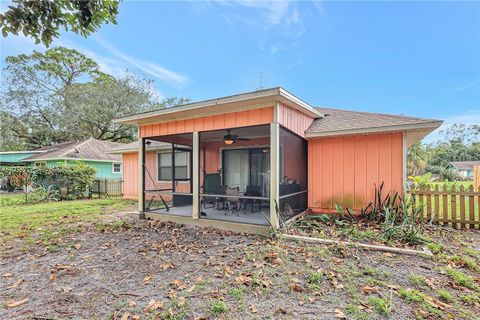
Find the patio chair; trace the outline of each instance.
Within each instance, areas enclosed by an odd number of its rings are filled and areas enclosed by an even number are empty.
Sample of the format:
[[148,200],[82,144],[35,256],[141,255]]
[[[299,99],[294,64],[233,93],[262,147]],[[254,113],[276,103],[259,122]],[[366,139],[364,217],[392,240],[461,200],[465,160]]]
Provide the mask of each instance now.
[[[225,197],[216,197],[215,202],[216,202],[217,210],[225,209],[226,199]],[[227,187],[223,185],[219,185],[217,188],[216,193],[218,195],[225,195],[226,193],[226,189]],[[221,203],[222,207],[220,209],[220,205]]]
[[[251,212],[257,212],[261,210],[261,200],[253,199],[245,199],[243,203],[243,204],[246,210],[247,206],[247,205],[251,204]],[[247,186],[246,189],[244,196],[251,196],[260,197],[261,195],[261,187],[259,186]],[[253,211],[255,210],[254,209],[255,204],[258,204],[258,210]]]
[[[227,206],[227,210],[225,213],[226,216],[229,213],[235,213],[238,217],[240,213],[243,209],[243,204],[239,197],[227,197],[226,200]],[[239,194],[239,187],[232,188],[227,186],[226,189],[226,195],[229,196],[238,196]]]
[[[204,188],[203,193],[206,194],[216,194],[220,185],[220,174],[216,173],[214,174],[205,174],[204,179]],[[213,208],[215,207],[217,201],[217,197],[213,196],[204,196],[203,199],[203,203],[204,209]],[[212,204],[212,206],[207,207],[207,204]]]

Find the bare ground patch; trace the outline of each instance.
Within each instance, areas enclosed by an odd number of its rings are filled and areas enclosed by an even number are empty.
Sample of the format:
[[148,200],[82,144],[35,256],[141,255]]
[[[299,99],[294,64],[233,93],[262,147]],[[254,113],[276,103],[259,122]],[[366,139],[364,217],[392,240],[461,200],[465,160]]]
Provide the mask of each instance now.
[[[24,252],[21,238],[1,245],[7,254],[0,262],[0,319],[44,318],[119,319],[124,317],[144,319],[257,319],[261,318],[290,319],[338,319],[344,317],[350,319],[411,319],[415,317],[430,319],[473,319],[479,311],[478,246],[480,238],[478,232],[443,231],[436,234],[440,247],[434,258],[428,259],[420,257],[371,252],[350,248],[286,242],[248,235],[170,224],[137,220],[136,214],[116,213],[104,217],[101,225],[85,225],[77,232],[57,239],[57,246],[47,248],[40,244],[33,244]],[[448,265],[469,278],[464,282],[445,271]]]

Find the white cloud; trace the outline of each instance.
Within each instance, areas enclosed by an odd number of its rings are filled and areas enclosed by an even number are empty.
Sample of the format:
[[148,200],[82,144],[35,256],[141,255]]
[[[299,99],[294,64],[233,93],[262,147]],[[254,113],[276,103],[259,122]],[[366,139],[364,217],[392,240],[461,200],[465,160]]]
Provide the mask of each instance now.
[[480,112],[478,109],[476,110],[467,111],[466,113],[452,116],[443,119],[444,121],[441,127],[436,130],[432,133],[427,136],[424,140],[425,143],[430,143],[443,138],[443,135],[439,132],[446,129],[450,126],[454,124],[463,124],[467,125],[480,124]]
[[141,60],[133,57],[121,51],[116,47],[108,41],[99,35],[94,35],[92,38],[103,47],[111,54],[125,63],[142,71],[143,72],[172,85],[184,85],[188,82],[188,78],[180,74],[163,67],[155,63],[148,61]]
[[240,24],[261,33],[258,43],[260,50],[267,50],[274,54],[280,51],[294,48],[298,43],[297,39],[307,32],[302,19],[302,15],[297,2],[291,1],[271,1],[249,0],[247,1],[214,1],[207,3],[211,7],[220,10],[219,14],[226,23],[235,27]]
[[459,92],[464,91],[477,87],[478,83],[478,81],[473,81],[455,89],[455,90]]

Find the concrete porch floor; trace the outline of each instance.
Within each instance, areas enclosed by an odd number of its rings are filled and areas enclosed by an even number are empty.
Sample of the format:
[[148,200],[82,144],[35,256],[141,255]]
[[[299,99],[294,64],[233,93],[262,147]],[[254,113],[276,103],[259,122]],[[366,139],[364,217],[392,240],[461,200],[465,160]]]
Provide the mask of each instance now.
[[[200,220],[215,220],[239,223],[251,224],[267,226],[270,225],[262,212],[268,215],[269,213],[269,209],[263,207],[261,211],[253,212],[252,214],[250,206],[243,211],[237,215],[238,214],[231,213],[225,214],[226,211],[222,209],[218,210],[216,207],[204,209],[202,205],[201,212],[204,212],[207,216],[201,215]],[[186,217],[192,217],[192,205],[188,206],[171,207],[169,211],[167,211],[164,209],[159,209],[147,212],[151,214],[159,213],[165,215],[179,216]]]

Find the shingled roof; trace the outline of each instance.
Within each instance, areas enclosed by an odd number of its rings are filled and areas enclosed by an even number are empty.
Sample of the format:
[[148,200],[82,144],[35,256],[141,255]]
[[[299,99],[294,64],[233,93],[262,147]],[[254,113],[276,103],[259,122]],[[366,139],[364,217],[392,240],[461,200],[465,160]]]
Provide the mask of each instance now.
[[325,136],[373,132],[382,132],[399,130],[437,128],[441,125],[442,121],[438,120],[419,118],[400,115],[393,115],[378,113],[363,112],[328,108],[315,108],[320,112],[324,114],[324,118],[319,118],[315,120],[306,131],[306,137]]
[[474,166],[479,165],[480,165],[480,161],[464,161],[460,162],[450,162],[449,164],[455,168],[459,170],[473,170]]
[[122,146],[125,144],[99,140],[92,138],[83,140],[63,143],[62,143],[36,149],[35,151],[42,151],[42,153],[36,154],[22,160],[25,161],[33,161],[59,159],[88,160],[117,161],[121,161],[121,156],[113,154],[106,153],[106,151],[116,147]]

